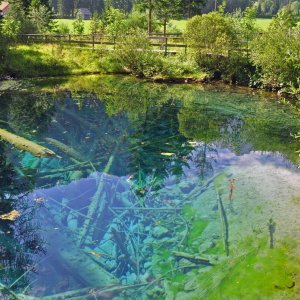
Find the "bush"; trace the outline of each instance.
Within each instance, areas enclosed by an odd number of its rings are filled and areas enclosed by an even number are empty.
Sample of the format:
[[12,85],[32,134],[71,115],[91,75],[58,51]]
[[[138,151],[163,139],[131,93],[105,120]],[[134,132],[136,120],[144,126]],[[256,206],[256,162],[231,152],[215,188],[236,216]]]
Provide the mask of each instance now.
[[62,34],[68,34],[70,33],[70,29],[68,25],[64,23],[60,23],[62,24],[59,24],[56,30],[57,33]]
[[254,69],[248,58],[247,53],[239,49],[246,48],[248,41],[254,38],[255,28],[254,24],[255,10],[249,9],[243,13],[239,12],[232,16],[224,15],[219,12],[213,12],[206,15],[196,16],[189,20],[186,27],[185,36],[193,58],[199,67],[210,73],[212,79],[224,79],[233,83],[248,84]]
[[84,32],[84,22],[82,18],[80,17],[79,17],[72,23],[73,27],[73,30],[74,34],[83,34]]
[[202,52],[203,50],[208,51],[215,53],[223,53],[229,48],[235,46],[235,42],[236,38],[234,27],[229,17],[224,16],[217,12],[213,12],[205,15],[199,15],[194,17],[188,21],[186,27],[185,36],[187,40],[188,45],[193,51],[196,55]]
[[0,79],[2,75],[3,75],[5,67],[6,59],[8,51],[8,46],[6,37],[0,32],[0,61],[5,63],[0,63]]
[[32,24],[34,29],[34,32],[41,33],[45,33],[50,32],[55,29],[56,24],[53,22],[52,17],[52,13],[46,5],[39,5],[35,6],[31,5],[29,9],[28,17]]
[[99,33],[103,31],[103,27],[104,27],[100,17],[99,16],[97,12],[93,14],[90,25],[90,33],[95,34],[95,33]]
[[187,76],[199,76],[199,68],[197,64],[193,61],[188,59],[184,56],[177,56],[172,58],[168,57],[162,58],[163,65],[162,66],[162,70],[160,71],[161,75],[166,77],[169,78],[181,78]]
[[299,53],[300,45],[300,27],[296,25],[296,23],[291,14],[283,11],[274,18],[267,31],[262,34],[262,35],[252,42],[251,47],[251,57],[252,61],[260,71],[262,75],[262,79],[263,83],[270,83],[277,86],[281,84],[288,85],[299,86],[300,70],[300,57]]
[[161,71],[162,67],[162,60],[154,53],[152,51],[150,43],[144,32],[139,31],[135,30],[130,32],[128,36],[123,39],[123,42],[115,52],[115,56],[118,61],[124,66],[125,70],[133,74],[141,77],[148,76],[153,76]]
[[104,12],[102,17],[102,21],[106,31],[108,35],[109,34],[113,36],[118,36],[122,35],[127,31],[126,22],[126,17],[124,13],[120,10],[112,7],[108,7]]

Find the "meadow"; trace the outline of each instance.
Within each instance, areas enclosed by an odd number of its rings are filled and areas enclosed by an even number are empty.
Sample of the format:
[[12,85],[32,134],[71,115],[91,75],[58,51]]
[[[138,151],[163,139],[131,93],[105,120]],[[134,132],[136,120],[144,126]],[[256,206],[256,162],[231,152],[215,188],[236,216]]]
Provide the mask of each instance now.
[[[187,20],[171,20],[168,26],[168,31],[171,32],[182,32],[184,31],[186,26]],[[257,18],[256,21],[258,27],[263,30],[266,30],[272,19],[268,18]],[[74,19],[57,19],[55,20],[59,26],[63,24],[69,28],[70,32],[72,32],[73,25]],[[91,20],[84,20],[85,27],[83,32],[87,34],[90,33],[90,26]]]

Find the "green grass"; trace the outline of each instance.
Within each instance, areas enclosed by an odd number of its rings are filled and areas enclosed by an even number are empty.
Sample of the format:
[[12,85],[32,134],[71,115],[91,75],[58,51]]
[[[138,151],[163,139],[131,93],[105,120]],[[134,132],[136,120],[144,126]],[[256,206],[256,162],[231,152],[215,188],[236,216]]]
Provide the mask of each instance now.
[[256,21],[256,23],[260,30],[261,29],[266,30],[271,22],[272,19],[270,18],[257,18]]
[[[177,31],[182,32],[184,32],[187,22],[187,20],[171,20],[168,26],[168,31],[171,32]],[[268,27],[271,21],[271,19],[269,18],[257,18],[256,21],[256,23],[259,29],[266,30]]]
[[[68,29],[69,27],[71,33],[72,33],[73,27],[73,25],[72,25],[75,19],[55,19],[55,21],[58,25],[59,26],[63,24],[67,26],[68,26]],[[85,33],[87,34],[91,32],[89,31],[91,20],[83,20],[85,26],[84,30],[84,34]]]
[[187,20],[171,20],[168,25],[168,31],[174,32],[172,31],[174,31],[177,32],[175,31],[183,32],[185,29],[187,22]]
[[[187,22],[187,20],[171,20],[168,25],[168,32],[184,32]],[[261,29],[266,30],[272,20],[269,18],[257,18],[256,21],[257,26]],[[65,24],[70,30],[71,33],[73,28],[72,24],[74,21],[74,19],[55,19],[59,27],[61,24]],[[84,29],[84,33],[90,33],[89,30],[91,20],[84,20],[85,27]]]
[[9,62],[7,66],[7,73],[19,78],[27,78],[48,76],[69,75],[89,74],[92,73],[100,72],[99,58],[96,52],[88,50],[64,47],[57,45],[43,44],[45,45],[21,45],[10,47],[9,57],[7,59]]

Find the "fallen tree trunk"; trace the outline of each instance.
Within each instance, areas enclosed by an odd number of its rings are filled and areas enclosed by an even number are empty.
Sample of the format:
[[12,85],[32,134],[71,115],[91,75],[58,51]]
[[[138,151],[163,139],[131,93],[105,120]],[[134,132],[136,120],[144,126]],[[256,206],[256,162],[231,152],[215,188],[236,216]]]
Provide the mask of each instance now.
[[[118,284],[119,280],[112,274],[102,267],[91,258],[88,254],[84,252],[76,246],[75,238],[71,236],[71,238],[65,234],[61,232],[57,231],[49,231],[50,240],[52,241],[51,246],[48,250],[49,256],[51,254],[59,260],[65,267],[69,269],[70,274],[74,274],[74,278],[80,282],[84,283],[86,286],[90,286],[96,288],[101,288],[113,284]],[[55,245],[63,245],[62,247],[58,247]]]
[[87,160],[84,158],[76,151],[71,147],[55,139],[49,138],[45,138],[46,141],[59,149],[68,155],[76,160],[76,161],[80,162],[84,162]]
[[209,261],[211,260],[202,257],[187,253],[183,252],[172,251],[172,255],[179,258],[184,258],[191,261],[192,262],[197,264],[212,265],[214,265]]
[[[101,202],[101,212],[99,213],[103,212],[106,204],[106,199],[103,197],[105,185],[105,181],[104,178],[105,174],[109,172],[113,163],[115,155],[119,147],[118,143],[108,161],[106,166],[103,171],[99,179],[96,179],[98,184],[98,186],[96,192],[93,197],[92,196],[91,202],[89,205],[88,211],[81,230],[79,234],[79,242],[78,244],[80,248],[83,244],[91,227],[92,221],[95,221],[94,218],[97,212],[98,208]],[[98,214],[98,218],[101,218],[101,215]]]
[[6,141],[20,149],[23,150],[27,151],[38,157],[51,157],[58,156],[53,151],[47,148],[37,144],[24,138],[9,132],[5,130],[0,128],[0,138]]

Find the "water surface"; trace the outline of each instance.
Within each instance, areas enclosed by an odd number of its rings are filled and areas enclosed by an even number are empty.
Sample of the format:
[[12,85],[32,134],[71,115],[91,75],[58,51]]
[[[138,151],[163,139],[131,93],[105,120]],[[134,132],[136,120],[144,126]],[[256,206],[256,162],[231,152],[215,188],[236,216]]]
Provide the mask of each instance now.
[[[300,148],[292,136],[300,129],[300,117],[270,94],[261,95],[229,88],[155,84],[126,77],[102,76],[87,76],[35,81],[17,84],[0,95],[0,127],[46,147],[55,152],[57,156],[40,158],[16,148],[2,140],[0,144],[0,220],[0,275],[2,299],[109,299],[296,299],[299,291],[299,238],[300,188],[299,157],[296,151]],[[14,211],[21,214],[7,221],[7,215]]]

